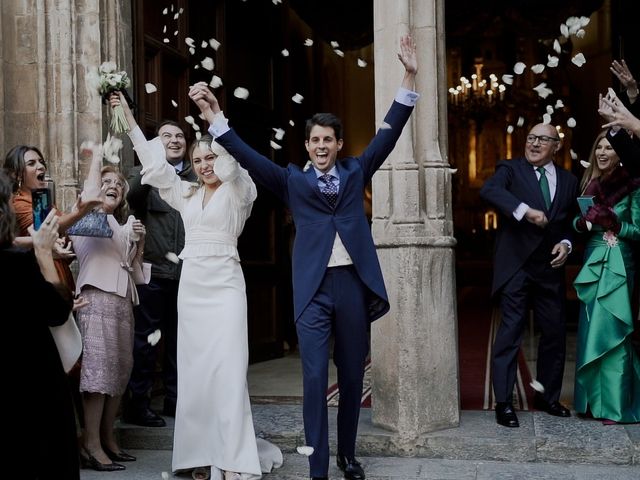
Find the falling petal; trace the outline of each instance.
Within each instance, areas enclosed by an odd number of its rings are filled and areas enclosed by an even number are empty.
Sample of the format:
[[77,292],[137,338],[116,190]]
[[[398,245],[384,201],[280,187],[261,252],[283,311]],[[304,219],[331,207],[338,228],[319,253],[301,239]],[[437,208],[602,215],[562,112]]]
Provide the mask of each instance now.
[[517,124],[515,124],[519,127],[521,127],[525,124],[524,123],[525,120],[523,116],[519,116],[518,121],[517,119]]
[[554,92],[550,89],[546,87],[546,84],[547,83],[543,82],[533,88],[538,94],[541,98],[545,98],[549,95],[553,93]]
[[526,65],[522,62],[517,62],[514,66],[514,72],[519,75],[523,73],[526,68]]
[[180,14],[182,14],[184,12],[184,8],[181,7],[178,12]]
[[314,43],[312,39],[307,38],[306,40],[305,38],[304,45],[309,47],[313,45],[313,43]]
[[108,161],[113,164],[117,164],[120,163],[120,157],[116,154],[114,154],[107,157],[106,156],[107,161]]
[[298,453],[305,456],[309,456],[313,454],[314,450],[314,448],[309,446],[300,446],[296,449]]
[[173,252],[168,252],[165,254],[165,258],[169,261],[173,263],[178,264],[179,262],[179,257]]
[[173,19],[176,20],[178,19],[180,14],[179,13],[175,13]]
[[304,172],[308,171],[312,164],[312,162],[311,161],[307,161],[304,167],[303,168],[303,172]]
[[207,70],[212,71],[214,68],[214,63],[213,59],[209,57],[205,57],[201,62],[202,67]]
[[165,43],[170,43],[170,40],[168,38],[164,38],[163,41]]
[[334,51],[338,56],[343,57],[344,57],[344,52],[342,50],[338,49],[334,49]]
[[543,124],[547,125],[551,123],[551,116],[549,114],[545,113],[543,116]]
[[584,38],[586,33],[584,29],[579,29],[576,33],[576,37],[579,38]]
[[560,99],[559,98],[556,102],[554,109],[560,109],[564,107],[563,101]]
[[279,128],[272,128],[272,129],[274,132],[275,139],[279,141],[283,139],[285,132],[283,129]]
[[186,37],[185,39],[185,43],[190,47],[195,48],[195,43],[194,39],[190,37]]
[[278,144],[273,141],[270,141],[270,145],[272,149],[277,150],[281,149],[282,147]]
[[456,168],[450,168],[448,169],[450,174],[452,174],[452,175],[457,173],[458,169]]
[[552,115],[554,113],[554,109],[551,105],[547,105],[546,108],[546,112],[550,115]]
[[192,125],[193,130],[197,132],[198,131],[200,131],[200,126],[198,124],[194,123]]
[[210,86],[215,89],[218,88],[223,85],[222,79],[216,75],[214,75],[211,80],[209,84],[209,86]]
[[331,41],[330,44],[333,49],[335,49],[339,48],[339,43],[336,41]]
[[284,57],[288,57],[289,55],[289,51],[286,49],[284,49],[281,51],[281,55]]
[[367,62],[362,59],[358,58],[357,61],[357,66],[363,68],[367,66]]
[[174,10],[174,6],[172,3],[170,6],[170,11],[173,12]]
[[576,66],[580,67],[586,63],[586,59],[583,54],[584,53],[577,53],[571,60],[571,62],[575,64]]
[[200,65],[196,65],[192,68],[194,68],[194,70],[196,70],[200,68]]
[[502,77],[503,84],[504,83],[510,85],[514,84],[513,83],[513,75],[509,74],[504,74]]
[[189,49],[189,53],[192,55],[194,55],[196,51],[197,50],[193,47],[190,47]]
[[177,108],[178,106],[177,102],[174,101],[176,100],[171,100],[171,102],[172,106]]
[[289,120],[289,125],[293,127],[294,125],[295,127],[295,122],[293,120]]
[[590,163],[584,160],[580,160],[580,163],[582,167],[586,169],[587,168],[589,168],[590,164]]
[[561,46],[558,40],[556,39],[555,38],[553,45],[553,49],[556,53],[560,54],[561,52]]
[[166,24],[163,28],[162,34],[163,32],[163,34],[166,33],[167,28]]
[[214,38],[209,39],[209,41],[211,48],[213,48],[216,52],[220,46],[221,45],[219,41],[218,41]]
[[578,159],[578,156],[576,152],[572,149],[570,149],[570,155],[573,161]]
[[194,121],[194,118],[191,116],[186,116],[184,119],[188,124],[193,125]]
[[168,472],[164,471],[163,471],[161,475],[162,479],[163,480],[169,480],[169,476]]
[[155,85],[151,83],[145,83],[145,90],[147,94],[153,93],[157,91],[157,89]]
[[567,121],[567,126],[570,128],[575,128],[576,126],[576,120],[572,117],[570,117]]
[[531,67],[532,72],[536,74],[539,74],[543,72],[545,68],[545,65],[543,64],[536,64]]
[[236,98],[243,99],[247,99],[249,95],[249,91],[245,88],[241,87],[237,87],[234,91],[234,95]]
[[272,3],[275,5],[281,4],[282,2],[282,0],[272,0]]
[[532,380],[530,383],[530,385],[534,391],[541,393],[544,393],[545,389],[543,385],[539,382],[537,380]]
[[166,7],[162,12],[163,15],[167,15],[168,11],[168,10]]
[[557,67],[559,62],[559,58],[556,56],[548,55],[548,58],[547,67],[552,68],[553,68]]
[[292,101],[293,101],[296,103],[301,104],[304,98],[303,96],[297,93],[292,97]]
[[161,333],[160,329],[156,329],[153,333],[149,334],[147,338],[148,343],[152,346],[155,346],[159,341],[161,337]]
[[201,132],[199,131],[198,130],[195,134],[196,140],[200,140],[202,136]]
[[386,122],[382,122],[380,126],[380,129],[383,130],[387,129],[391,129],[393,127],[388,123]]
[[583,16],[579,19],[582,27],[583,27],[587,26],[590,22],[590,17]]
[[567,25],[563,23],[563,24],[560,25],[560,31],[562,35],[566,38],[569,38],[569,29]]
[[507,133],[510,134],[512,134],[514,130],[514,129],[513,125],[508,125],[507,129]]
[[175,32],[174,30],[174,36],[177,36],[179,32],[178,31],[177,29]]

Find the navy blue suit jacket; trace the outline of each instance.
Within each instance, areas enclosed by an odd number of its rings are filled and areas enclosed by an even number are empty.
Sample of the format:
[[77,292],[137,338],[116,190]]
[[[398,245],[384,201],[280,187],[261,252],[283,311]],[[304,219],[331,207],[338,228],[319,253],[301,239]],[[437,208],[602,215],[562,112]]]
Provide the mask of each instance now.
[[[549,256],[542,261],[551,261],[551,251],[554,245],[565,239],[572,239],[572,229],[571,224],[577,209],[578,181],[574,175],[555,164],[557,179],[556,191],[550,210],[546,209],[536,173],[524,156],[512,160],[502,161],[497,164],[495,174],[485,182],[479,194],[482,198],[497,208],[500,214],[500,221],[496,239],[492,293],[497,293],[513,275],[522,268],[529,258],[536,252],[541,251]],[[520,203],[526,203],[530,207],[544,212],[549,222],[545,228],[541,228],[529,222],[524,218],[518,222],[513,215]]]
[[293,251],[293,277],[294,315],[297,320],[315,294],[324,276],[337,232],[349,254],[359,276],[371,293],[368,299],[369,322],[379,318],[389,310],[389,304],[381,270],[363,204],[363,193],[372,176],[392,151],[413,109],[394,101],[384,120],[391,128],[380,129],[365,150],[360,156],[341,159],[336,162],[340,183],[336,205],[333,210],[319,189],[315,169],[309,168],[306,172],[296,165],[290,164],[285,168],[279,166],[247,145],[232,129],[215,139],[250,173],[256,182],[266,187],[283,201],[291,211],[296,228],[296,235]]

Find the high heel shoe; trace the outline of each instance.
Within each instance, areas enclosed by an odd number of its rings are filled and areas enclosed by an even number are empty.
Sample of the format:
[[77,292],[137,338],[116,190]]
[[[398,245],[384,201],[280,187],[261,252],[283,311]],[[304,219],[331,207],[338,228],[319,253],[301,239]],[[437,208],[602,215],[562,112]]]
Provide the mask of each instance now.
[[104,464],[97,460],[86,448],[82,448],[80,458],[82,468],[90,468],[97,471],[116,471],[125,470],[126,467],[118,463],[112,462],[113,463]]
[[127,453],[122,450],[116,453],[109,449],[103,446],[103,450],[106,454],[112,461],[125,462],[130,462],[138,460],[136,457]]

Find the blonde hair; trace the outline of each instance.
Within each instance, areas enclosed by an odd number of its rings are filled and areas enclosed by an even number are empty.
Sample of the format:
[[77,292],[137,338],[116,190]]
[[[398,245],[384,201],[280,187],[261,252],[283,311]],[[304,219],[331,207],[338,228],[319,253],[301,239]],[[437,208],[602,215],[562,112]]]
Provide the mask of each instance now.
[[[189,148],[188,154],[192,169],[193,169],[193,153],[197,147],[205,148],[215,154],[217,158],[227,155],[230,156],[227,150],[216,142],[211,135],[207,134],[192,142]],[[193,195],[204,184],[201,178],[197,178],[197,181],[192,183],[191,187],[186,195],[187,198]]]

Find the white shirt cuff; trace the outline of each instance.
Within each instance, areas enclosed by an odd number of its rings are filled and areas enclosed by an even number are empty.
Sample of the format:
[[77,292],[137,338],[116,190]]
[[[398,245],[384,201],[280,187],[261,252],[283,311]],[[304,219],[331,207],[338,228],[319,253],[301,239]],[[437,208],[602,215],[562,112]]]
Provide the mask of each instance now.
[[395,98],[395,101],[406,106],[412,107],[415,106],[420,96],[418,93],[400,86]]
[[208,131],[212,136],[215,139],[219,137],[230,130],[228,123],[228,119],[226,119],[222,111],[215,114],[214,119],[209,128]]
[[569,253],[573,252],[572,251],[572,242],[567,239],[564,239],[559,242],[566,245],[567,245]]
[[523,218],[529,208],[529,206],[528,205],[524,203],[520,203],[516,210],[513,213],[514,218],[519,221]]

